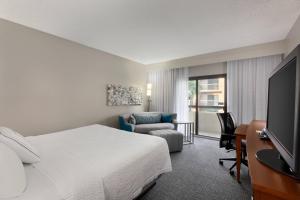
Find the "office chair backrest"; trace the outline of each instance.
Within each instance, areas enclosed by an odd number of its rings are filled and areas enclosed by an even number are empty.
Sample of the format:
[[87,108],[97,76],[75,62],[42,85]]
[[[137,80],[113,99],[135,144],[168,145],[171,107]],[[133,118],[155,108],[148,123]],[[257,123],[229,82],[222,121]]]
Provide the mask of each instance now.
[[[229,113],[217,113],[218,118],[220,122],[221,129],[220,146],[220,147],[224,147],[227,149],[231,149],[234,135],[235,130],[237,127],[235,119],[232,113],[228,112]],[[231,137],[227,135],[232,135],[233,137]]]
[[221,130],[222,133],[229,134],[234,134],[234,132],[237,127],[236,122],[232,114],[233,113],[227,112],[229,113],[217,113],[218,118],[220,122]]

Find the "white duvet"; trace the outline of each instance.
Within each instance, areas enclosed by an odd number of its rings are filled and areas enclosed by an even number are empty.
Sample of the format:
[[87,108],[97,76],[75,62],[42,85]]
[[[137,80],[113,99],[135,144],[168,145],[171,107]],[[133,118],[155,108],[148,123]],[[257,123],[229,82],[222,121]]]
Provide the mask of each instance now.
[[161,138],[153,136],[131,133],[126,132],[100,125],[93,125],[89,126],[45,135],[30,137],[27,138],[39,151],[41,155],[41,162],[31,165],[26,166],[25,168],[28,179],[28,186],[24,194],[16,199],[25,200],[54,200],[58,199],[67,200],[129,200],[134,198],[139,195],[143,187],[161,174],[172,171],[170,158],[167,144],[165,140]]

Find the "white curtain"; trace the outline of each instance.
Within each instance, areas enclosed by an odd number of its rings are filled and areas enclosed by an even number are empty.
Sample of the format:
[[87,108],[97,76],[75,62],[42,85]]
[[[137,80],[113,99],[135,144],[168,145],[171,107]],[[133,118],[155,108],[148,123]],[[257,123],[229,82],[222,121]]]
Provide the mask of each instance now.
[[173,69],[170,69],[148,72],[148,83],[152,83],[152,94],[151,99],[152,101],[150,107],[150,111],[167,112],[173,112],[177,113],[177,119],[181,121],[186,121],[188,118],[188,68],[177,68]]
[[252,119],[265,120],[266,118],[267,109],[268,87],[268,79],[271,73],[282,60],[282,55],[276,55],[272,56],[269,56],[257,58],[240,60],[234,61],[229,61],[227,64],[227,89],[228,93],[227,97],[228,101],[228,111],[233,113],[237,120],[237,124],[245,123],[249,123]]

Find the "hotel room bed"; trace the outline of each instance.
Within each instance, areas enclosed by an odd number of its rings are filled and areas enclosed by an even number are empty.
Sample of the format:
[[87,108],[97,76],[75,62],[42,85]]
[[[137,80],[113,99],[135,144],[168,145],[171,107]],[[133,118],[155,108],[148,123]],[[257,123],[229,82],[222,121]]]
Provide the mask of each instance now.
[[100,125],[93,125],[44,135],[29,137],[25,137],[29,142],[39,150],[41,161],[35,164],[25,165],[25,170],[28,184],[24,194],[14,199],[23,200],[128,200],[133,199],[139,195],[145,186],[162,174],[172,170],[168,147],[165,140],[161,138],[153,136],[131,133],[126,132]]

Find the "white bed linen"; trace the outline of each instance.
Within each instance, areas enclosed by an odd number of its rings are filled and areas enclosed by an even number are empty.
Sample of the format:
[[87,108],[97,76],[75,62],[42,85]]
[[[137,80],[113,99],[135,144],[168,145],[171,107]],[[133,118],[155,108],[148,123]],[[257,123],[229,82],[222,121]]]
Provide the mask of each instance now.
[[[32,165],[35,169],[36,173],[45,177],[45,183],[52,186],[49,188],[54,188],[59,199],[70,200],[130,200],[137,196],[141,191],[143,187],[161,174],[172,170],[170,158],[167,144],[165,140],[161,138],[153,136],[131,133],[126,132],[100,125],[92,125],[86,127],[27,138],[40,152],[41,162]],[[55,197],[50,199],[56,200]]]
[[9,200],[58,200],[62,200],[57,192],[54,184],[47,178],[37,170],[31,165],[25,165],[25,171],[27,179],[27,185],[26,189],[22,195],[16,198],[9,198]]

